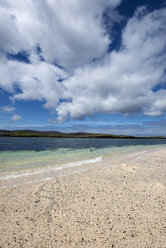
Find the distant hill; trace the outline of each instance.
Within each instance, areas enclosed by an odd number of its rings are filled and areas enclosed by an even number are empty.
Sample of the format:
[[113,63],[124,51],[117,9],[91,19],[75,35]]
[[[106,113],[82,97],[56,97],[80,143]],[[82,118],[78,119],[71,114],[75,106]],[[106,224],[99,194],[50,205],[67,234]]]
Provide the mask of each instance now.
[[49,136],[47,137],[52,136],[60,135],[64,134],[58,131],[44,131],[28,130],[0,130],[0,136],[25,136],[23,137],[32,136],[40,136],[38,137],[42,136],[40,137],[45,136]]
[[159,136],[149,137],[139,137],[124,135],[105,134],[101,134],[82,132],[64,133],[57,131],[45,131],[27,130],[0,130],[0,136],[7,137],[41,137],[60,138],[120,138],[139,139],[161,139],[165,139],[166,137]]

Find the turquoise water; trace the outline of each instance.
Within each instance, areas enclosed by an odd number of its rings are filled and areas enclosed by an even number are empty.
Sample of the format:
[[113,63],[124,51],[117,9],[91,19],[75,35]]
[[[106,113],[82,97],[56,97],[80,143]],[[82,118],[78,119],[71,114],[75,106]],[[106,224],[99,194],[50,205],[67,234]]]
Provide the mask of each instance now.
[[90,169],[98,166],[102,169],[106,160],[111,158],[113,159],[117,156],[130,154],[139,152],[143,153],[153,149],[157,149],[166,145],[164,140],[139,140],[117,139],[59,139],[37,138],[0,138],[0,187],[11,187],[22,184],[41,180],[52,179],[58,176],[64,175],[69,172],[74,173],[86,169]]
[[[100,160],[107,156],[114,156],[120,154],[124,154],[141,151],[150,149],[155,146],[150,145],[146,145],[142,146],[138,145],[136,146],[129,146],[113,147],[97,148],[99,149],[93,148],[71,149],[63,148],[59,148],[55,150],[33,151],[26,150],[16,151],[4,151],[0,152],[0,173],[15,171],[20,171],[30,169],[42,168],[50,166],[57,167],[62,167],[69,163],[74,164],[78,161],[83,161],[90,160],[96,162],[96,158]],[[156,145],[157,148],[162,145]]]
[[96,157],[100,153],[102,155],[107,153],[109,149],[108,148],[104,149],[103,149],[99,152],[98,149],[94,149],[94,150],[86,148],[87,149],[73,149],[73,150],[65,148],[60,148],[53,151],[54,150],[48,150],[36,152],[37,151],[13,151],[15,152],[9,151],[5,151],[0,153],[0,172],[10,171],[14,171],[31,168],[50,166],[56,166],[64,164],[69,162],[73,162],[86,159],[91,159]]

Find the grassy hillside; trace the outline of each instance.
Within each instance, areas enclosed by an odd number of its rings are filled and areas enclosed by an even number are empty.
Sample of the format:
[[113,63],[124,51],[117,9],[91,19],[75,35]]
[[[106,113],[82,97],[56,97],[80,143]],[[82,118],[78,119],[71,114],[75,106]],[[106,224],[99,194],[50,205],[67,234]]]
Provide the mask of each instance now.
[[98,134],[81,132],[75,133],[63,133],[56,131],[44,131],[26,130],[15,130],[11,131],[7,130],[0,130],[0,136],[7,137],[43,137],[62,138],[120,138],[141,139],[151,139],[149,138],[157,139],[164,139],[166,138],[161,136],[149,137],[139,137],[123,135],[104,134]]

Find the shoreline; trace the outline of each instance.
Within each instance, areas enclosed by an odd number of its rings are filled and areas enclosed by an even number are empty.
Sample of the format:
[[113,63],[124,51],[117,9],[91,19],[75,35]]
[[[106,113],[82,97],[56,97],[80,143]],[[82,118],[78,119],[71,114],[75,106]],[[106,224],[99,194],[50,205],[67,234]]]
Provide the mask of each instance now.
[[150,145],[146,146],[134,146],[114,147],[110,147],[107,153],[102,154],[101,149],[97,150],[93,156],[100,155],[97,157],[92,157],[76,158],[79,160],[70,161],[60,164],[58,163],[54,165],[25,168],[24,167],[18,170],[5,171],[0,173],[0,189],[3,188],[13,187],[21,185],[26,184],[48,180],[52,180],[58,177],[70,175],[84,171],[87,171],[93,169],[109,167],[122,160],[131,156],[139,156],[145,153],[164,148],[166,145]]
[[59,248],[79,247],[110,248],[128,247],[155,248],[157,247],[164,248],[166,243],[166,147],[156,149],[152,149],[144,153],[124,155],[118,157],[114,159],[107,157],[102,163],[103,167],[99,164],[88,169],[83,167],[81,171],[75,171],[67,170],[65,176],[58,176],[51,180],[30,183],[9,188],[0,188],[0,247],[46,247],[50,248],[54,247]]
[[32,183],[48,180],[53,180],[57,177],[72,175],[72,174],[79,173],[83,171],[87,171],[92,169],[103,168],[113,166],[118,162],[118,163],[125,158],[136,156],[142,156],[142,154],[162,149],[166,148],[166,144],[162,145],[146,145],[115,147],[110,147],[106,154],[101,154],[101,150],[97,150],[97,153],[93,154],[94,156],[98,154],[98,157],[85,157],[80,160],[76,160],[67,162],[60,164],[38,167],[23,168],[19,170],[15,170],[0,172],[0,189],[5,188],[9,188]]

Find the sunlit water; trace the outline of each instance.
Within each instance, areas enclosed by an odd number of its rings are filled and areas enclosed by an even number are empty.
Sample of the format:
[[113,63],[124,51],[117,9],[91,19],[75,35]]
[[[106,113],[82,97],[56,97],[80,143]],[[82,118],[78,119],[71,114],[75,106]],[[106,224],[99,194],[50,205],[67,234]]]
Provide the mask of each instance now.
[[[44,174],[46,171],[47,176],[53,175],[53,172],[61,170],[68,168],[76,167],[80,167],[87,164],[95,165],[96,163],[101,162],[104,158],[108,156],[113,157],[119,154],[119,155],[149,150],[149,149],[166,145],[166,140],[162,139],[135,139],[88,139],[53,138],[6,138],[0,137],[0,180],[4,180],[21,177],[26,177],[30,175],[35,175]],[[43,176],[39,178],[47,178]]]

